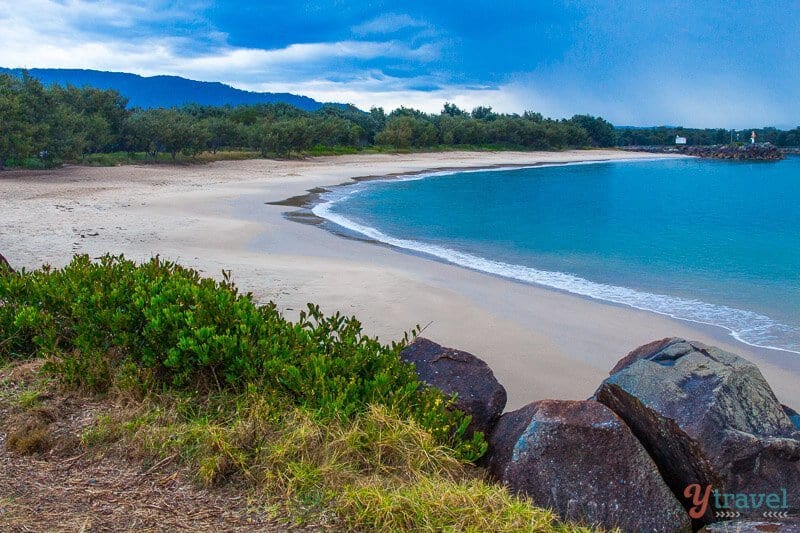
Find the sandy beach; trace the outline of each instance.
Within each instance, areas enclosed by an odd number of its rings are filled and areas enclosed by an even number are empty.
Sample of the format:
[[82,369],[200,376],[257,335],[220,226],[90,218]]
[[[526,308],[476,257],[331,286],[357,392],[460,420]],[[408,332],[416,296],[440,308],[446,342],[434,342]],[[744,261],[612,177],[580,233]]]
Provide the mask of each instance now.
[[309,302],[318,302],[325,311],[357,315],[369,333],[389,342],[418,324],[426,327],[423,335],[437,342],[471,352],[486,360],[509,392],[509,410],[541,398],[581,399],[590,396],[615,362],[632,349],[657,338],[678,336],[713,344],[756,361],[782,402],[800,408],[800,358],[785,352],[754,348],[738,342],[721,329],[693,324],[650,313],[498,278],[361,240],[343,238],[314,225],[294,222],[284,215],[298,208],[271,204],[319,188],[341,184],[353,178],[440,169],[651,157],[655,156],[609,150],[527,153],[502,152],[478,153],[377,154],[316,158],[295,161],[251,160],[188,166],[129,166],[109,168],[68,167],[52,171],[0,173],[0,252],[17,268],[33,269],[47,263],[57,266],[67,263],[75,252],[96,257],[109,252],[142,261],[157,254],[219,278],[225,268],[241,289],[252,292],[259,301],[273,300],[290,318]]

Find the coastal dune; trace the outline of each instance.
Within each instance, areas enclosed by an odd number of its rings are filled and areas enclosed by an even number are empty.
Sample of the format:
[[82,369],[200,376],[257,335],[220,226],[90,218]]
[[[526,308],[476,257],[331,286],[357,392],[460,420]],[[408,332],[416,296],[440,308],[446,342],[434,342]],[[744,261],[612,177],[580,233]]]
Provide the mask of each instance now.
[[369,333],[387,341],[397,339],[416,325],[424,327],[425,338],[474,353],[486,361],[508,392],[508,410],[541,398],[578,399],[588,398],[618,360],[633,348],[658,338],[675,337],[695,339],[741,355],[757,363],[781,401],[796,408],[800,405],[800,392],[796,385],[800,372],[796,354],[751,347],[735,340],[723,330],[496,277],[420,256],[411,255],[377,243],[340,236],[320,228],[317,223],[301,224],[285,216],[298,207],[273,204],[317,188],[331,187],[357,178],[441,169],[662,157],[666,156],[604,150],[531,153],[499,152],[453,152],[418,154],[375,154],[316,158],[288,161],[264,160],[233,161],[191,166],[130,166],[107,168],[68,167],[52,171],[0,173],[0,251],[15,268],[35,269],[45,263],[61,267],[77,252],[96,257],[106,253],[119,254],[141,261],[157,254],[218,278],[227,270],[240,289],[252,292],[260,302],[273,300],[286,315],[293,318],[309,302],[319,303],[324,311],[358,316]]

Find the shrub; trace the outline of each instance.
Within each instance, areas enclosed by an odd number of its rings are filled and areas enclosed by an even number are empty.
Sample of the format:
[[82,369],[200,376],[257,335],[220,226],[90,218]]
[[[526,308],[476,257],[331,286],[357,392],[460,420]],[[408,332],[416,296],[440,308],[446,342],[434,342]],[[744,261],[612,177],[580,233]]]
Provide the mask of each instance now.
[[0,273],[0,360],[47,357],[46,369],[66,383],[105,393],[112,385],[132,388],[206,392],[264,390],[291,404],[314,411],[324,418],[349,419],[374,404],[388,407],[402,417],[413,418],[464,459],[475,459],[485,452],[486,445],[480,433],[467,442],[463,437],[470,418],[452,407],[452,401],[419,381],[411,365],[403,363],[398,355],[409,339],[387,345],[363,334],[361,324],[353,317],[325,316],[317,306],[309,304],[296,323],[285,320],[273,303],[257,305],[250,294],[240,294],[226,276],[221,282],[201,277],[196,271],[156,258],[139,266],[121,257],[105,256],[95,263],[83,254],[62,269],[44,268],[35,272]]

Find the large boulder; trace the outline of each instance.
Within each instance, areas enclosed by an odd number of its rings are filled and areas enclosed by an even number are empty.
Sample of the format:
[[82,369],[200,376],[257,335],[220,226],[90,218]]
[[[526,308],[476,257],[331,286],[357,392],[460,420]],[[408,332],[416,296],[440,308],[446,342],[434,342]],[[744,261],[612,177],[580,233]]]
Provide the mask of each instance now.
[[[800,435],[756,366],[741,357],[700,343],[671,338],[651,343],[636,350],[621,360],[596,392],[595,398],[610,408],[624,420],[655,460],[665,480],[687,509],[701,509],[690,498],[711,486],[719,494],[788,495],[788,508],[778,510],[792,512],[800,508]],[[699,511],[694,513],[697,526],[714,522],[716,513],[728,511],[740,512],[744,517],[761,517],[766,508],[762,499],[761,504],[750,509],[722,498],[728,505],[717,508],[714,497],[701,516]]]
[[497,380],[489,366],[482,360],[469,353],[441,346],[427,339],[419,337],[401,352],[401,358],[407,362],[414,363],[419,378],[424,382],[440,390],[449,396],[456,395],[455,406],[472,417],[467,433],[482,432],[488,436],[502,413],[507,400],[506,390]]
[[553,508],[562,518],[608,528],[618,527],[625,531],[687,531],[691,528],[688,515],[662,479],[655,464],[624,422],[609,409],[594,401],[541,400],[502,416],[491,436],[487,462],[491,474],[514,491],[528,495],[536,505]]

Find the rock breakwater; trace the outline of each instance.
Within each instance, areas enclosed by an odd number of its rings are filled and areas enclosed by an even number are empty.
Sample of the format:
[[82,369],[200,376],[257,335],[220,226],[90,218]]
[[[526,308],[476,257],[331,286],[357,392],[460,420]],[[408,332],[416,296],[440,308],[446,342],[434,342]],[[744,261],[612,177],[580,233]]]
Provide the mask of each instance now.
[[776,161],[784,159],[787,150],[779,148],[769,143],[758,143],[760,144],[693,146],[630,146],[620,147],[621,150],[654,153],[674,153],[709,159],[714,159],[744,161]]

